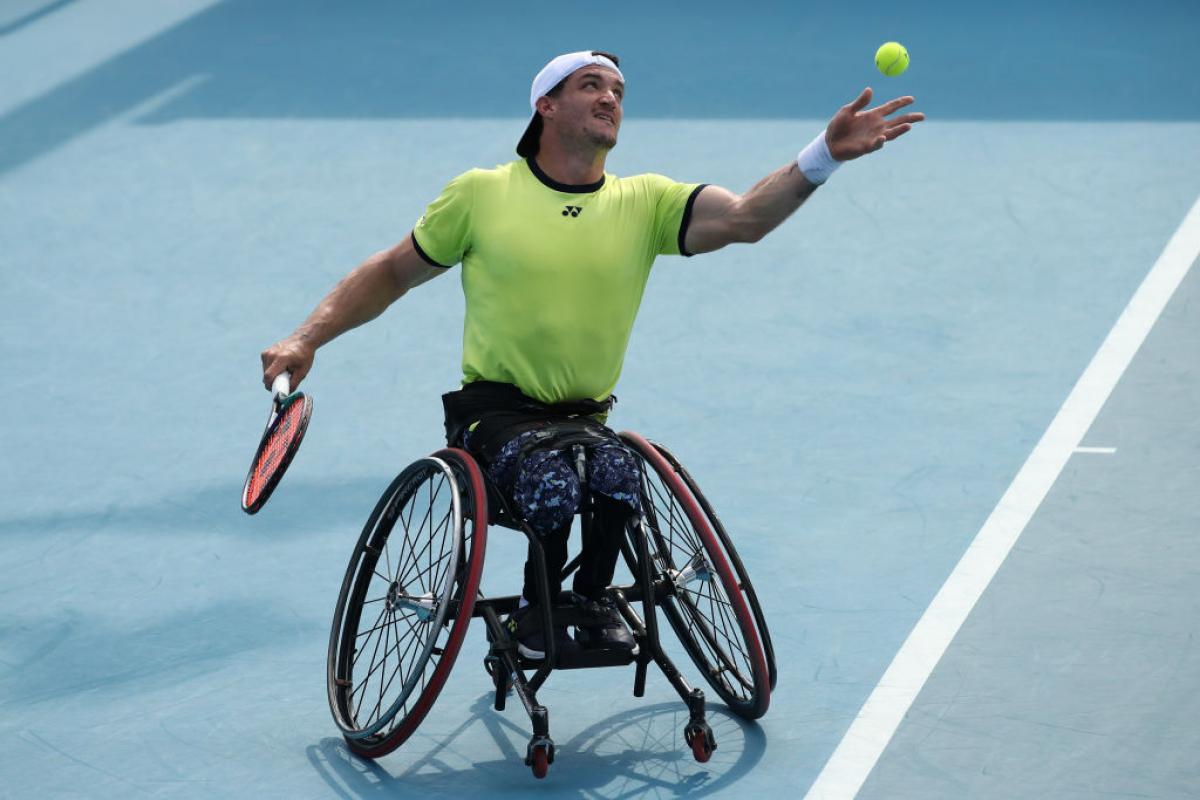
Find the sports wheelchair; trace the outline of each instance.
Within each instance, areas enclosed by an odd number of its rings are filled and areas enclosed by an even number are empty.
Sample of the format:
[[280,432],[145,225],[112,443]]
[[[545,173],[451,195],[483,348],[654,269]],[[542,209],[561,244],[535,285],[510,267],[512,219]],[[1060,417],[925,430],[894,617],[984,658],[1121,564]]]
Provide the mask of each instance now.
[[[639,645],[637,654],[600,650],[557,654],[553,635],[547,635],[545,659],[531,662],[522,657],[500,618],[516,609],[520,596],[485,598],[479,590],[489,523],[524,532],[539,575],[537,602],[545,632],[553,631],[553,622],[573,624],[577,611],[564,594],[551,603],[539,537],[515,515],[469,453],[456,447],[440,450],[407,466],[391,483],[368,518],[346,570],[332,624],[327,663],[328,697],[333,717],[352,752],[372,760],[394,751],[413,733],[432,707],[454,664],[472,617],[483,617],[490,649],[483,661],[495,688],[495,708],[503,711],[509,692],[516,692],[534,727],[524,762],[538,779],[545,776],[555,756],[546,710],[535,695],[553,670],[635,665],[633,695],[643,697],[648,663],[655,662],[690,710],[683,736],[697,761],[707,762],[717,744],[705,717],[705,693],[689,684],[665,653],[659,639],[657,613],[660,609],[704,679],[735,714],[752,721],[766,713],[777,676],[773,647],[758,599],[730,538],[694,480],[667,448],[626,431],[619,438],[639,458],[642,488],[642,516],[629,522],[620,550],[636,582],[607,590]],[[591,517],[584,479],[580,511],[584,536],[589,535]],[[584,448],[576,446],[573,454],[582,479],[587,466]],[[564,579],[578,567],[578,556],[564,568]]]

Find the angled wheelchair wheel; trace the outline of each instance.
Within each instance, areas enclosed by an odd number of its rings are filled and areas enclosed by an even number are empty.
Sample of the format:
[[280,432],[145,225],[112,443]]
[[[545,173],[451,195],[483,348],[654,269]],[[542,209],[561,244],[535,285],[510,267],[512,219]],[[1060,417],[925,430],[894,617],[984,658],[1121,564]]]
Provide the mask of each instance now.
[[704,513],[737,579],[738,586],[742,589],[747,604],[753,616],[767,663],[770,687],[773,692],[776,688],[778,676],[774,648],[766,620],[752,583],[736,549],[724,526],[694,479],[687,470],[665,446],[657,442],[651,443],[681,478]]
[[333,619],[327,665],[328,696],[333,717],[352,752],[374,759],[395,750],[413,733],[433,705],[458,655],[476,601],[485,551],[488,514],[483,476],[472,458],[461,450],[446,449],[410,464],[388,487],[367,521],[348,565]]
[[[619,437],[642,458],[642,509],[654,577],[672,581],[674,591],[661,604],[664,613],[691,658],[710,685],[734,713],[746,719],[757,719],[767,712],[770,700],[771,676],[756,618],[752,612],[743,568],[735,572],[731,564],[732,545],[724,547],[707,515],[675,466],[660,449],[636,433],[622,432]],[[629,564],[637,575],[637,564]]]

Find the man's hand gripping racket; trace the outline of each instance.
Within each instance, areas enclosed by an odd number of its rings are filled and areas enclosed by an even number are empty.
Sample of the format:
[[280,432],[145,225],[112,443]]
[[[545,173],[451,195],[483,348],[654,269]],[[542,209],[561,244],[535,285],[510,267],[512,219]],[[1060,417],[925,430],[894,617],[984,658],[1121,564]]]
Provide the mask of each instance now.
[[312,400],[301,391],[291,392],[291,374],[285,371],[275,378],[271,388],[272,394],[271,409],[265,429],[246,478],[241,501],[242,510],[253,515],[264,505],[279,482],[299,447],[307,428],[312,412]]

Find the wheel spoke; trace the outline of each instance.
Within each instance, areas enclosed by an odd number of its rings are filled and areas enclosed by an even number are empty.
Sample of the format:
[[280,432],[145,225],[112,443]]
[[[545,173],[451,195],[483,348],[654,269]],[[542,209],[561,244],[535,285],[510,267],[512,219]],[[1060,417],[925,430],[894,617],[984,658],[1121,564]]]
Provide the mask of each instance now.
[[[408,623],[410,630],[414,635],[411,639],[412,643],[406,651],[405,655],[407,656],[409,652],[419,644],[421,645],[421,651],[424,652],[425,642],[425,638]],[[401,686],[407,685],[412,672],[417,666],[416,659],[413,661],[404,672],[404,674]],[[428,660],[423,660],[422,669],[429,664]],[[396,668],[399,671],[404,662],[403,662]]]
[[[379,679],[380,692],[378,701],[377,701],[373,711],[368,717],[365,725],[371,725],[378,717],[380,713],[384,693],[383,672],[381,671]],[[400,640],[398,636],[396,642],[392,647],[385,651],[383,659],[376,665],[372,665],[372,673],[381,666],[386,669],[387,659],[390,654],[398,649],[400,644]],[[364,697],[367,693],[364,690]]]
[[[377,704],[375,714],[372,719],[377,718],[382,711],[383,698],[395,679],[396,674],[400,672],[404,666],[409,656],[420,641],[419,637],[414,637],[409,640],[409,644],[405,647],[405,651],[398,656],[396,665],[386,683],[383,682],[382,675],[380,681],[381,685],[379,701]],[[398,650],[400,641],[398,637],[396,650]]]
[[357,634],[356,638],[366,635],[368,635],[376,631],[383,629],[386,625],[391,623],[385,623],[382,625],[378,625]]
[[[453,512],[453,505],[451,501],[444,519],[434,528],[432,524],[434,506],[432,498],[422,521],[422,530],[426,527],[427,522],[430,527],[430,535],[421,547],[415,546],[409,536],[410,530],[405,530],[405,537],[411,554],[408,561],[408,565],[404,569],[399,579],[401,583],[407,585],[413,578],[410,570],[414,567],[419,567],[422,556],[428,555],[431,559],[433,539],[440,533],[444,533],[444,529]],[[416,577],[420,577],[428,574],[428,570],[417,572]],[[422,581],[421,588],[426,592],[431,591]],[[442,475],[442,486],[446,483]]]
[[[679,571],[704,568],[708,573],[707,579],[692,579],[678,586],[674,606],[677,617],[696,649],[693,653],[698,666],[708,665],[707,671],[711,680],[720,682],[732,696],[742,701],[750,701],[754,695],[753,665],[735,607],[726,595],[720,576],[707,561],[707,549],[700,534],[692,524],[687,512],[664,477],[649,463],[643,473],[643,501],[650,526],[649,536],[657,545],[658,561],[669,576],[679,575]],[[694,562],[699,555],[703,568]]]
[[[433,541],[440,531],[444,533],[448,523],[452,516],[452,507],[437,527],[432,530],[424,545],[419,549],[415,549],[404,570],[397,579],[402,585],[407,585],[417,578],[427,575],[429,570],[421,570],[414,575],[411,571],[414,567],[419,568],[422,555],[432,553]],[[419,585],[423,590],[430,591],[422,581]]]
[[[376,640],[375,649],[370,660],[367,673],[356,687],[352,690],[351,695],[358,694],[360,687],[364,689],[372,674],[377,670],[377,665],[375,662],[375,657],[378,653],[378,649],[381,641],[387,641],[389,627],[385,627],[383,636]],[[361,708],[362,699],[365,695],[365,691],[360,694],[358,702],[355,707],[354,716],[357,717]],[[387,648],[385,646],[385,657]]]
[[[365,642],[364,642],[361,648],[358,648],[351,662],[351,668],[357,664],[358,659],[361,654],[370,643],[370,638]],[[379,622],[389,610],[385,605],[372,624],[373,629],[378,629],[378,624]],[[376,651],[377,653],[378,642],[376,644]]]
[[[344,620],[339,633],[337,679],[331,698],[339,727],[366,752],[393,749],[412,714],[425,714],[430,696],[439,691],[447,669],[457,654],[475,596],[466,599],[463,591],[470,583],[473,596],[482,552],[473,554],[476,472],[455,455],[440,455],[417,462],[397,478],[386,505],[376,515],[373,530],[363,539],[369,543],[359,562],[352,562],[345,584],[351,587],[339,612]],[[461,600],[467,613],[452,611],[455,600]],[[363,610],[371,602],[379,606],[374,616]]]
[[[410,536],[411,529],[406,525],[403,532],[406,548],[406,553],[412,554],[409,557],[409,563],[415,562],[419,557],[420,552],[417,547],[413,542]],[[427,511],[421,522],[421,526],[418,530],[425,528],[425,522],[429,517],[429,512]],[[408,571],[406,566],[405,575]],[[421,590],[425,591],[423,585]]]
[[431,581],[431,585],[438,587],[445,586],[444,581],[449,577],[449,573],[452,567],[451,560],[454,542],[452,513],[454,509],[450,508],[447,512],[442,524],[447,534],[441,537],[441,546],[437,561],[431,564],[431,569],[436,565],[438,572]]
[[[748,662],[736,621],[729,618],[729,612],[722,606],[713,606],[713,595],[699,595],[707,600],[711,614],[706,615],[701,606],[688,597],[685,606],[689,612],[690,622],[689,626],[695,630],[711,656],[711,660],[718,666],[733,672],[738,681],[749,689],[753,687],[752,682],[748,682],[736,659],[729,654],[730,651],[741,657],[741,661],[748,666]],[[752,675],[752,671],[745,672]]]

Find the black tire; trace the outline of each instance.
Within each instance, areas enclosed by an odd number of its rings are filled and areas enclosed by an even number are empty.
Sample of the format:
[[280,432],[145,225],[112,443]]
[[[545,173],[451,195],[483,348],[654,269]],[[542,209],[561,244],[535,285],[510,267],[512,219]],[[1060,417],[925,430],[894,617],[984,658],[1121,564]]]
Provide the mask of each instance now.
[[[365,524],[344,577],[332,626],[327,667],[328,696],[333,717],[353,752],[374,759],[393,751],[413,733],[435,702],[461,647],[477,595],[486,543],[487,513],[483,478],[474,461],[462,451],[444,450],[410,464],[388,487]],[[363,654],[370,654],[365,667],[359,659]]]
[[[710,685],[734,713],[746,719],[757,719],[767,712],[770,700],[770,671],[744,588],[704,511],[676,469],[657,447],[635,433],[621,432],[620,437],[642,460],[642,513],[651,560],[651,572],[657,580],[667,580],[675,584],[672,593],[660,605],[683,646]],[[636,564],[629,564],[635,575],[641,574]],[[636,545],[626,553],[637,553]]]

